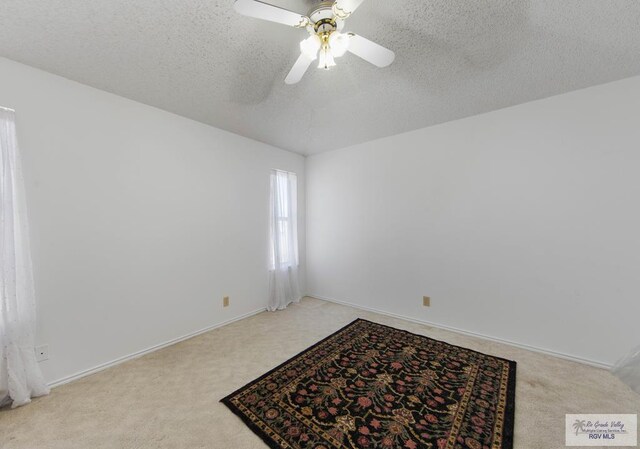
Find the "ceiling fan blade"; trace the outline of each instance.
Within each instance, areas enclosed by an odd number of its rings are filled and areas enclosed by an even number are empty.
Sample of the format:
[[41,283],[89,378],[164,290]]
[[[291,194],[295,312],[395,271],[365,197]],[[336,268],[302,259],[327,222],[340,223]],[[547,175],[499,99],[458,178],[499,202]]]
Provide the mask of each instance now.
[[298,83],[302,78],[313,61],[314,60],[303,54],[301,54],[290,71],[285,79],[285,83],[290,85]]
[[309,20],[306,16],[257,0],[236,0],[234,4],[235,10],[242,15],[283,24],[295,27],[304,28],[309,24]]
[[365,0],[337,0],[334,5],[334,11],[338,17],[344,19],[350,16],[361,4]]
[[384,47],[361,36],[349,33],[350,37],[348,51],[378,67],[382,68],[390,65],[395,60],[395,53],[392,51]]

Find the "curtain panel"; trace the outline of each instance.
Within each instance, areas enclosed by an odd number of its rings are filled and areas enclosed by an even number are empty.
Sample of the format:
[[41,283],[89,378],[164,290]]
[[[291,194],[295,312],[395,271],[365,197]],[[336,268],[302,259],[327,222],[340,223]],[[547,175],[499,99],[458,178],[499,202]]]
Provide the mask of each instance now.
[[0,107],[0,294],[0,405],[11,403],[13,408],[29,403],[32,397],[48,394],[49,390],[45,382],[35,357],[34,344],[36,310],[24,188],[17,142],[14,112]]

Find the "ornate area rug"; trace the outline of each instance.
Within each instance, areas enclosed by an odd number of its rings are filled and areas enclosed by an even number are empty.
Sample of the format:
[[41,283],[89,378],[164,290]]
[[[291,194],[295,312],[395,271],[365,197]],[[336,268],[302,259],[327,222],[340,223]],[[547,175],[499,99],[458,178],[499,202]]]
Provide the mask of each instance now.
[[272,448],[328,449],[332,448],[473,449],[512,449],[513,438],[516,363],[390,327],[359,319],[222,400],[237,415]]

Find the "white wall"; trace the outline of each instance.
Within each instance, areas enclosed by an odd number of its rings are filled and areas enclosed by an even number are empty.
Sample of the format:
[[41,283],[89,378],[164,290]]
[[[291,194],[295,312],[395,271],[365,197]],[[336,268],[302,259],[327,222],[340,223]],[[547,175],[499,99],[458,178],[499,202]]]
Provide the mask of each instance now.
[[[308,292],[315,296],[329,298],[496,337],[609,365],[640,341],[640,76],[307,158],[307,242]],[[422,308],[422,295],[432,296],[432,308]]]
[[[0,105],[15,109],[27,188],[38,305],[38,344],[50,344],[50,360],[42,363],[47,380],[53,381],[267,306],[268,275],[266,271],[269,170],[274,167],[298,173],[300,188],[300,236],[304,243],[304,158],[251,140],[0,58]],[[222,296],[230,295],[231,307],[222,309]],[[301,244],[301,261],[306,258]]]

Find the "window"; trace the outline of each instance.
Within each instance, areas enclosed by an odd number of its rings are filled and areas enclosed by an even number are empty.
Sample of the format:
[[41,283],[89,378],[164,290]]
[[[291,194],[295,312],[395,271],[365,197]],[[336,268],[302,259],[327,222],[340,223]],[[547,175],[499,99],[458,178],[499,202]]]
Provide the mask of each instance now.
[[270,208],[271,212],[270,229],[270,269],[289,269],[298,265],[297,213],[297,175],[293,173],[276,170],[271,171],[271,193]]

